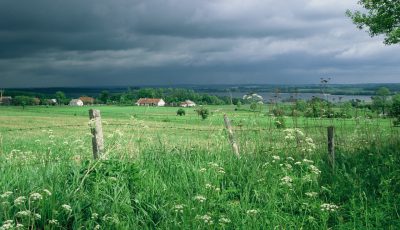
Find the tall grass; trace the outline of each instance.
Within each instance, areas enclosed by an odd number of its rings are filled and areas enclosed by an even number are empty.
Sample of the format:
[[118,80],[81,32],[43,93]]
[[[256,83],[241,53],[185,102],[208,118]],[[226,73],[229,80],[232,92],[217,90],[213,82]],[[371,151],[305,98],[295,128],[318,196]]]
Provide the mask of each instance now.
[[[366,121],[326,120],[300,119],[298,131],[278,129],[268,117],[243,114],[230,114],[234,122],[242,156],[239,160],[233,155],[225,133],[222,129],[222,111],[211,116],[210,121],[187,123],[183,120],[156,123],[137,118],[126,119],[103,116],[107,151],[103,160],[92,162],[89,128],[83,124],[84,119],[78,116],[78,121],[82,123],[82,128],[65,127],[55,129],[1,132],[0,161],[0,223],[2,229],[18,228],[23,229],[155,229],[272,229],[277,228],[292,229],[398,229],[400,225],[398,210],[400,203],[400,171],[398,167],[400,162],[398,134],[396,130],[391,130],[385,122]],[[325,125],[333,122],[337,128],[336,170],[332,170],[327,157]],[[36,119],[32,117],[21,117],[19,121],[29,123]],[[75,116],[70,116],[66,123],[76,123]],[[305,140],[310,137],[313,141],[314,148]],[[127,125],[112,126],[113,121]],[[186,129],[166,129],[172,126]],[[200,128],[208,131],[195,132]],[[291,118],[286,118],[289,125]],[[297,138],[290,138],[293,133]]]

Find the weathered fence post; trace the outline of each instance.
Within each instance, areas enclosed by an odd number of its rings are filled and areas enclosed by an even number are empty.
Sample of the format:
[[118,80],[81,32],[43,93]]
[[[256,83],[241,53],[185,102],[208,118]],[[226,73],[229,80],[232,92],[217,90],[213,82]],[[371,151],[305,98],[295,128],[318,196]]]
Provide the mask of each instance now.
[[327,128],[328,144],[328,151],[332,166],[333,170],[335,167],[335,153],[334,136],[334,126],[330,126]]
[[239,147],[235,140],[234,135],[234,133],[232,129],[231,123],[229,119],[225,113],[224,115],[224,120],[225,126],[228,132],[229,141],[230,141],[234,154],[239,158],[240,156],[239,151]]
[[89,112],[89,117],[91,121],[92,144],[93,150],[93,155],[94,159],[102,158],[101,157],[104,151],[104,143],[102,127],[101,119],[100,110],[90,109]]

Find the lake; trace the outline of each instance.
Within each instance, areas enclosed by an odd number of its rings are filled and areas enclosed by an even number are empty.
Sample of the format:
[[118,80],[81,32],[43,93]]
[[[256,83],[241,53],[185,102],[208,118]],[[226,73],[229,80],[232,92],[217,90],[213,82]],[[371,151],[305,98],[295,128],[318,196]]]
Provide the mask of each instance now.
[[[353,99],[358,99],[364,102],[371,102],[371,96],[369,95],[324,95],[320,93],[296,93],[298,94],[290,93],[279,93],[277,98],[275,93],[267,92],[262,92],[257,94],[261,96],[264,98],[264,102],[268,102],[276,100],[279,101],[283,101],[292,98],[294,98],[306,100],[312,99],[313,97],[317,97],[326,99],[331,102],[342,102],[349,101]],[[230,92],[211,92],[208,94],[219,96],[230,96]],[[243,96],[247,93],[241,92],[233,92],[231,93],[233,98],[243,98]]]

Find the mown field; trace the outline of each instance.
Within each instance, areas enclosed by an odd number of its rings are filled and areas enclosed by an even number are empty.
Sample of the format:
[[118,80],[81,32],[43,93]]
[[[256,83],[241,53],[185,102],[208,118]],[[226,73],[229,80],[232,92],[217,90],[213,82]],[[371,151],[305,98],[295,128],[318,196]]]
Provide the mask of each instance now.
[[[203,121],[192,108],[186,108],[186,116],[176,116],[177,108],[131,107],[103,106],[96,108],[101,110],[106,149],[102,160],[93,161],[88,113],[89,107],[56,107],[0,107],[0,229],[9,229],[199,229],[400,229],[400,153],[399,128],[392,127],[390,119],[369,119],[362,116],[352,119],[331,119],[294,117],[284,117],[286,128],[277,128],[275,119],[265,106],[261,112],[251,112],[244,107],[241,111],[235,111],[233,106],[207,106],[211,115]],[[233,153],[224,128],[223,116],[225,112],[231,119],[240,148],[241,158],[237,159]],[[336,158],[336,168],[332,169],[327,152],[326,127],[335,126]]]

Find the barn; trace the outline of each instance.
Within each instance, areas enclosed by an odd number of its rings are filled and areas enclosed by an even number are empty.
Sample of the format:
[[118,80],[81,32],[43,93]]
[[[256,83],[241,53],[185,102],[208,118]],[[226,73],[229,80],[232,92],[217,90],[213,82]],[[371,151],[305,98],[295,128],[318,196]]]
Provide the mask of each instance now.
[[135,104],[139,106],[165,106],[166,103],[165,102],[163,99],[155,98],[140,98]]
[[72,99],[69,103],[70,106],[83,106],[83,104],[82,100],[78,99]]
[[186,100],[180,104],[182,108],[183,107],[193,107],[197,105],[193,102],[194,101],[189,100]]

